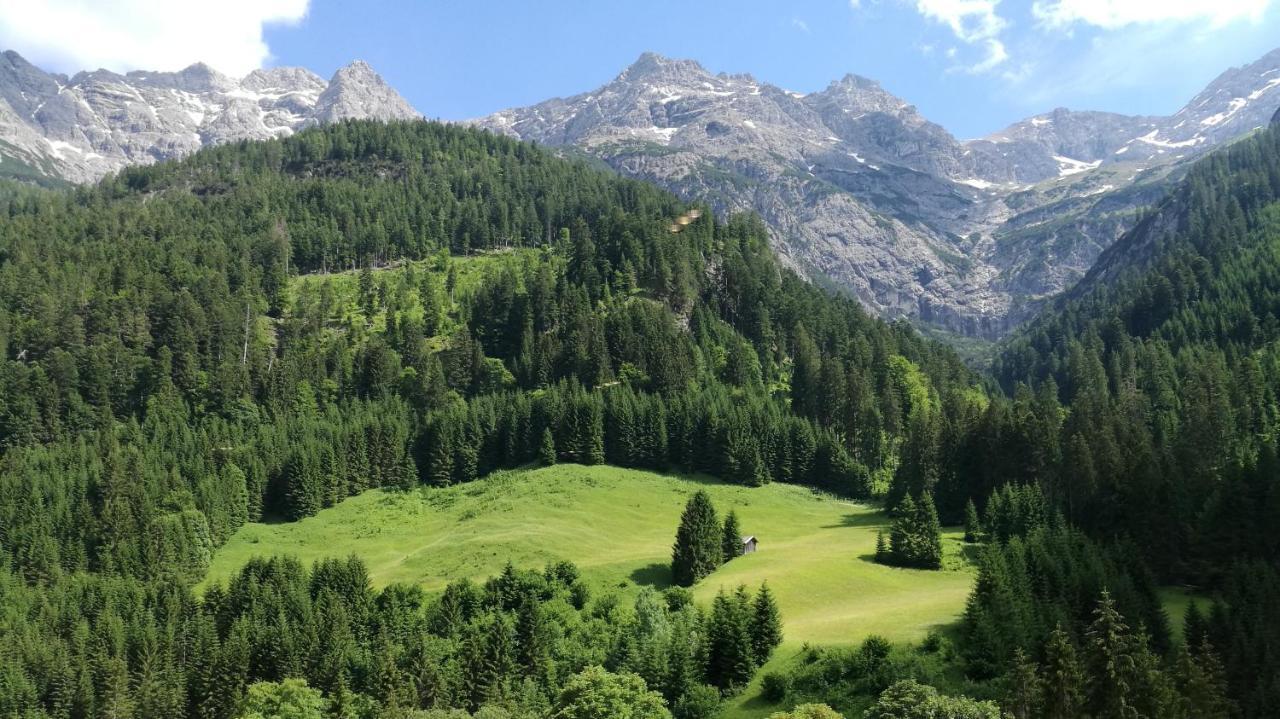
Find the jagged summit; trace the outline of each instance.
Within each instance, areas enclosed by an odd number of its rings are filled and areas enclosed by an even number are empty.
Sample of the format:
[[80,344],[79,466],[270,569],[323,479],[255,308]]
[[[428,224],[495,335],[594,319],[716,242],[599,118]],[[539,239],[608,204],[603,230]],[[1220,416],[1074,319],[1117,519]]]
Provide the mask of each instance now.
[[392,88],[383,79],[368,63],[362,60],[357,60],[337,70],[316,102],[313,120],[319,122],[331,122],[343,119],[414,119],[422,116]]
[[693,75],[711,75],[698,61],[683,59],[672,59],[654,52],[644,52],[630,65],[618,75],[617,81],[633,81],[650,80],[662,78],[687,77]]
[[[802,272],[831,278],[883,315],[913,317],[968,334],[998,336],[1035,310],[1037,303],[1074,283],[1128,224],[1137,208],[1159,196],[1167,169],[1269,120],[1280,101],[1280,50],[1246,68],[1225,73],[1178,117],[1162,118],[1055,109],[1024,120],[987,137],[962,142],[873,79],[851,73],[808,95],[789,92],[747,75],[712,74],[696,62],[646,52],[606,85],[574,96],[499,112],[475,124],[519,138],[586,150],[625,173],[658,182],[690,198],[709,199],[719,211],[756,210],[769,222],[777,250]],[[1129,185],[1146,182],[1142,190],[1125,192]]]
[[103,69],[81,72],[70,78],[42,71],[11,50],[0,54],[0,136],[6,139],[0,150],[24,164],[54,176],[75,181],[90,180],[129,164],[151,162],[188,154],[205,145],[243,139],[264,139],[286,135],[313,123],[351,118],[406,119],[420,115],[363,60],[339,69],[328,82],[304,68],[281,67],[256,70],[237,80],[199,62],[176,72],[132,71],[124,75]]

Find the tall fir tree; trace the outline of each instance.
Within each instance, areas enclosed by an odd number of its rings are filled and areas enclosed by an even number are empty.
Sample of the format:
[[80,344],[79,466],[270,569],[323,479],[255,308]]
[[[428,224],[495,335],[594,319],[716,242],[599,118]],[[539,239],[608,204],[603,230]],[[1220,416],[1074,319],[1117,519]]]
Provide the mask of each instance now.
[[976,507],[971,497],[966,503],[964,513],[964,541],[967,543],[975,543],[981,540],[982,529],[981,524]]
[[724,562],[728,562],[741,554],[742,550],[742,536],[735,510],[730,510],[725,518],[722,533],[722,545]]
[[675,540],[671,565],[673,581],[679,586],[691,586],[699,580],[715,571],[723,561],[722,528],[709,495],[704,491],[698,490],[687,502]]
[[753,602],[753,612],[751,628],[753,655],[757,665],[763,665],[782,642],[782,625],[780,612],[767,583],[763,582]]

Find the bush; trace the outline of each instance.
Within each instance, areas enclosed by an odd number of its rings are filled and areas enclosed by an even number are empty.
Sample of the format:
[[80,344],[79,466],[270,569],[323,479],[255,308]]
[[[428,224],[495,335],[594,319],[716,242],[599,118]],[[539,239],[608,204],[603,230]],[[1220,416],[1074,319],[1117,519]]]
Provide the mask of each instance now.
[[763,698],[773,703],[778,703],[784,701],[791,689],[791,680],[788,675],[775,672],[769,672],[764,675],[762,679],[761,692]]

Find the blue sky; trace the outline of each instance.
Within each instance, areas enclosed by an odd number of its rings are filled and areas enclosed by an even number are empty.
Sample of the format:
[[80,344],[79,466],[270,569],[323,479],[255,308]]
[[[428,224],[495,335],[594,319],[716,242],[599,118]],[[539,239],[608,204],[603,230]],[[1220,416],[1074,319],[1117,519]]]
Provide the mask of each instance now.
[[849,71],[875,79],[960,137],[980,136],[1027,116],[1061,106],[1142,114],[1170,114],[1225,68],[1250,62],[1280,45],[1280,0],[811,0],[788,2],[753,0],[650,0],[646,2],[442,0],[221,0],[215,4],[174,0],[44,0],[0,0],[0,46],[13,48],[44,67],[68,72],[87,67],[177,69],[199,58],[236,75],[260,65],[302,65],[326,76],[355,57],[367,60],[428,117],[461,119],[595,88],[609,80],[645,50],[697,60],[712,71],[744,72],[794,91],[813,92]]

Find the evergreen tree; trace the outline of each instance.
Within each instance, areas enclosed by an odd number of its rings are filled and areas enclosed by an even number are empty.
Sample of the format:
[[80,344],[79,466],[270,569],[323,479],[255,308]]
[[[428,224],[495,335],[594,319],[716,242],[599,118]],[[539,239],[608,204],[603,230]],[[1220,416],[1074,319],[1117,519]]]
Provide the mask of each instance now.
[[768,587],[767,582],[763,582],[754,600],[751,628],[753,654],[757,665],[763,665],[782,641],[782,630],[780,612]]
[[964,517],[964,541],[967,543],[975,543],[979,541],[982,533],[982,529],[976,507],[970,498],[966,503]]
[[925,491],[917,504],[917,514],[914,527],[916,555],[908,560],[912,565],[930,569],[941,569],[942,562],[941,526],[931,493]]
[[721,589],[714,601],[707,631],[707,677],[709,682],[723,690],[744,685],[751,677],[756,667],[752,647],[750,606],[739,596],[728,596]]
[[1136,706],[1139,665],[1135,652],[1134,639],[1127,625],[1115,607],[1115,602],[1105,589],[1094,610],[1092,623],[1087,632],[1086,664],[1088,671],[1087,698],[1086,705],[1093,716],[1126,719],[1139,717],[1140,713]]
[[730,510],[725,518],[722,533],[722,544],[724,561],[727,562],[742,554],[742,536],[735,511]]
[[1041,695],[1042,691],[1041,680],[1037,673],[1037,666],[1026,654],[1020,646],[1015,651],[1012,667],[1006,679],[1007,689],[1003,706],[1005,713],[1014,719],[1041,719],[1043,715],[1041,708]]
[[553,466],[556,462],[556,450],[554,438],[550,428],[544,428],[539,447],[539,460],[543,466]]
[[1059,625],[1049,636],[1044,648],[1045,659],[1042,673],[1043,679],[1044,713],[1045,719],[1073,719],[1081,715],[1083,703],[1084,680],[1083,671],[1078,661],[1075,648],[1066,632]]
[[679,586],[691,586],[700,579],[712,573],[723,562],[722,529],[709,496],[703,490],[697,490],[688,501],[683,513],[673,549],[672,564],[673,581]]

